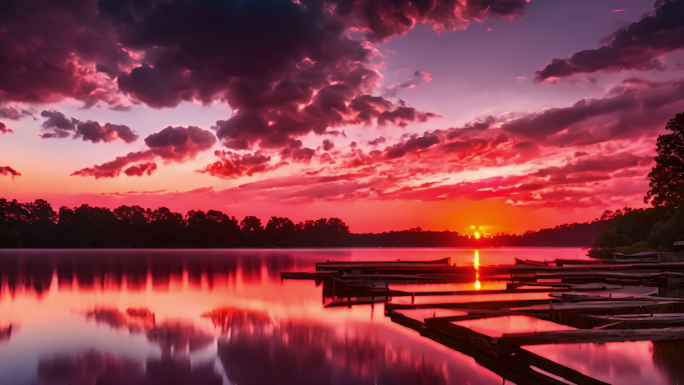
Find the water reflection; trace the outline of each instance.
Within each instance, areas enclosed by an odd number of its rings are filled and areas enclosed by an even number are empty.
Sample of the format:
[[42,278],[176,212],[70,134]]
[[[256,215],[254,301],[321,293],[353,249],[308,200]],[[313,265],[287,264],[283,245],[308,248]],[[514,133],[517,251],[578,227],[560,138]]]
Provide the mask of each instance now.
[[371,335],[340,335],[332,327],[301,322],[276,322],[263,313],[242,311],[238,309],[217,309],[207,314],[225,335],[218,342],[218,356],[230,381],[239,384],[251,385],[274,384],[426,384],[447,384],[446,374],[439,363],[427,362],[420,356],[415,356],[409,351],[395,351],[389,343]]
[[241,251],[227,259],[223,253],[176,251],[154,251],[136,250],[123,252],[122,251],[69,251],[20,252],[10,255],[0,255],[0,295],[7,290],[12,297],[19,291],[32,292],[41,298],[51,287],[55,276],[59,290],[76,288],[81,291],[89,291],[97,289],[118,290],[125,286],[127,290],[144,290],[150,281],[155,290],[168,290],[172,282],[181,282],[186,275],[189,284],[198,287],[205,283],[212,288],[216,280],[229,281],[234,280],[239,271],[244,282],[261,282],[263,270],[274,280],[279,280],[279,273],[292,269],[295,265],[292,253],[276,251]]
[[161,347],[162,356],[167,356],[173,353],[188,351],[192,352],[204,348],[213,342],[213,336],[200,329],[196,328],[190,320],[176,320],[166,321],[156,324],[155,315],[147,309],[139,309],[129,308],[125,314],[117,309],[105,308],[97,308],[86,313],[86,318],[105,324],[116,329],[126,329],[132,334],[144,333],[148,341]]
[[38,366],[37,385],[62,385],[66,384],[93,385],[221,385],[223,381],[221,376],[217,373],[212,363],[208,363],[192,365],[189,359],[164,357],[160,359],[149,359],[144,366],[137,361],[92,350],[78,355],[68,355],[64,354],[41,360]]
[[14,325],[10,324],[11,325],[4,326],[0,326],[0,344],[4,341],[9,341],[9,340],[13,333],[16,333],[17,329],[18,328]]
[[479,268],[480,264],[479,257],[479,250],[475,250],[474,258],[474,262],[473,262],[476,273],[475,289],[480,291],[481,287],[481,284],[479,278]]
[[[369,305],[325,309],[320,296],[345,295],[338,289],[312,282],[280,282],[281,271],[312,270],[316,261],[361,259],[376,260],[417,259],[418,253],[428,260],[457,254],[456,264],[468,265],[511,263],[514,257],[534,258],[536,250],[507,251],[506,258],[491,255],[497,250],[413,250],[413,257],[403,256],[410,251],[284,251],[278,250],[210,251],[22,251],[17,254],[0,253],[0,384],[22,385],[225,384],[501,384],[502,378],[481,367],[471,358],[418,335],[384,317],[383,298],[373,298],[375,310]],[[684,376],[681,360],[684,355],[684,342],[649,343],[538,347],[538,354],[610,383],[673,384]],[[473,282],[435,287],[429,290],[473,290]],[[553,257],[573,259],[578,250],[569,249]],[[495,288],[493,282],[483,281],[484,288]],[[417,302],[435,299],[420,297]]]
[[680,341],[654,341],[652,344],[653,361],[656,367],[670,378],[671,383],[679,383],[683,382],[684,376],[684,365],[682,365],[682,357],[684,357],[684,340]]

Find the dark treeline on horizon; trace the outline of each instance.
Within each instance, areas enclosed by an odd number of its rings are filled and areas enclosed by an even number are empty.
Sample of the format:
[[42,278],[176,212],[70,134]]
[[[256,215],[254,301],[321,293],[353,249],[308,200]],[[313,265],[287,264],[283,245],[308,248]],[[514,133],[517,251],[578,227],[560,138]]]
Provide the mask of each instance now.
[[207,212],[191,210],[185,216],[163,207],[153,210],[136,206],[121,206],[113,210],[107,208],[90,206],[85,204],[75,208],[62,207],[56,212],[47,201],[39,199],[31,203],[20,203],[2,198],[0,202],[0,247],[59,248],[209,248],[280,247],[284,248],[311,247],[478,247],[501,246],[552,246],[589,247],[599,235],[609,228],[615,216],[611,211],[590,223],[563,224],[553,228],[527,232],[521,235],[499,234],[478,238],[449,231],[423,231],[419,228],[391,232],[359,234],[351,233],[348,226],[338,218],[324,218],[296,223],[287,218],[271,217],[264,225],[258,217],[248,216],[240,221],[219,211],[211,210]]

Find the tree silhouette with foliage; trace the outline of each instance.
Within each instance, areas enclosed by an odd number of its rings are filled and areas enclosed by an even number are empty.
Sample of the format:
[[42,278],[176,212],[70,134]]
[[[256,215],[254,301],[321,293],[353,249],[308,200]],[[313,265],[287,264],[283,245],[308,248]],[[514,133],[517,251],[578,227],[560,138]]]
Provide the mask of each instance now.
[[684,179],[682,179],[684,172],[684,113],[681,113],[667,123],[666,129],[674,133],[661,135],[657,138],[657,151],[656,164],[648,175],[650,179],[649,190],[644,198],[645,203],[651,202],[653,206],[679,207],[684,199]]
[[295,225],[290,219],[281,217],[277,217],[273,216],[268,222],[265,229],[267,239],[270,243],[275,245],[295,232]]

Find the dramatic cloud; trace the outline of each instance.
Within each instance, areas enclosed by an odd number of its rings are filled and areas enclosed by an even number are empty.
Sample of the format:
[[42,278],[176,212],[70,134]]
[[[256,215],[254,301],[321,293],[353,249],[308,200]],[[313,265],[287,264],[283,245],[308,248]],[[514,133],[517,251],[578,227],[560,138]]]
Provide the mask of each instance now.
[[47,130],[50,132],[40,135],[43,139],[54,138],[66,138],[73,134],[74,139],[80,138],[84,141],[90,141],[94,143],[103,142],[109,142],[120,139],[127,143],[132,143],[140,137],[127,126],[108,123],[102,126],[97,122],[88,120],[84,122],[74,118],[69,119],[62,112],[44,110],[40,115],[48,119],[41,124],[43,130]]
[[421,149],[426,149],[439,142],[439,138],[434,133],[425,132],[422,137],[417,135],[412,135],[409,140],[403,142],[393,146],[389,147],[385,150],[387,158],[396,158],[404,156],[408,152],[415,151]]
[[661,82],[649,82],[632,78],[624,81],[622,85],[613,89],[603,99],[583,99],[571,106],[547,109],[538,113],[528,114],[501,124],[501,129],[506,132],[541,141],[553,146],[583,145],[602,142],[620,138],[636,138],[651,134],[682,108],[680,104],[684,99],[684,80]]
[[77,126],[74,138],[82,137],[83,141],[90,141],[94,143],[102,142],[109,142],[118,138],[127,143],[131,143],[137,140],[140,137],[128,127],[124,125],[119,125],[107,123],[102,127],[98,122],[92,121],[88,121],[84,122],[80,122]]
[[256,173],[269,171],[273,169],[268,163],[272,157],[265,155],[258,151],[253,154],[245,154],[241,155],[230,151],[217,151],[214,153],[222,159],[198,171],[226,179],[230,179],[239,177],[245,175],[251,176]]
[[566,77],[579,73],[590,73],[598,71],[610,71],[615,72],[628,69],[647,70],[658,70],[664,67],[660,59],[664,54],[684,48],[684,0],[676,0],[666,2],[660,1],[656,2],[656,9],[639,20],[622,29],[616,31],[604,45],[596,49],[585,50],[573,54],[569,59],[559,58],[554,58],[548,66],[542,70],[537,72],[537,80]]
[[96,178],[107,177],[118,177],[123,169],[133,163],[143,162],[136,166],[127,168],[125,172],[128,176],[136,175],[140,176],[144,173],[150,174],[157,166],[151,161],[158,157],[167,162],[175,162],[180,163],[195,158],[198,154],[211,148],[216,142],[216,138],[212,132],[193,126],[186,127],[173,127],[169,126],[158,132],[150,135],[144,140],[149,149],[137,152],[132,152],[124,156],[118,157],[113,161],[76,171],[71,175],[92,176]]
[[12,168],[8,166],[0,166],[0,174],[5,175],[11,175],[12,177],[17,176],[21,176],[21,174]]
[[[131,103],[140,102],[155,108],[174,107],[184,101],[211,103],[226,102],[234,112],[231,118],[216,123],[217,136],[232,150],[286,148],[299,137],[312,133],[323,134],[343,125],[369,123],[406,125],[412,122],[423,122],[435,114],[418,111],[402,103],[396,106],[383,98],[370,96],[379,86],[382,56],[375,47],[390,38],[406,33],[419,23],[431,25],[437,31],[462,29],[491,15],[509,18],[524,12],[527,0],[446,0],[415,2],[322,0],[301,2],[288,0],[224,1],[146,0],[72,0],[58,3],[42,0],[6,0],[0,7],[0,50],[3,54],[0,85],[0,103],[49,103],[71,98],[83,101],[88,108],[101,101],[115,110],[126,110]],[[105,141],[111,138],[112,130],[90,124],[88,134],[80,135],[84,140]],[[429,73],[416,72],[414,77],[396,87],[409,88],[432,80]],[[53,128],[42,137],[65,137],[79,127],[73,128]]]
[[506,199],[509,203],[519,205],[533,205],[547,207],[594,207],[608,204],[616,197],[637,194],[643,195],[642,185],[646,185],[645,180],[640,183],[636,183],[630,179],[627,183],[631,187],[625,188],[620,178],[631,178],[634,174],[625,174],[625,170],[640,170],[639,176],[653,164],[652,158],[645,156],[636,156],[626,151],[613,154],[598,154],[567,163],[561,166],[543,168],[527,174],[504,177],[496,177],[452,184],[422,185],[417,188],[395,188],[382,191],[374,188],[375,192],[383,199],[433,200],[463,198],[474,200],[497,198]]
[[[553,108],[527,114],[506,113],[477,120],[464,126],[404,136],[394,143],[382,136],[369,142],[370,147],[390,142],[383,150],[366,151],[354,145],[336,152],[337,163],[330,163],[332,159],[320,157],[320,163],[328,164],[320,170],[303,172],[282,182],[264,181],[258,196],[285,201],[376,199],[430,200],[466,198],[472,200],[503,199],[514,205],[573,208],[618,204],[623,200],[642,195],[647,187],[644,177],[654,160],[649,146],[642,143],[650,143],[669,118],[684,107],[684,80],[655,82],[631,78],[606,93],[604,98],[582,100],[570,106]],[[289,158],[298,150],[304,150],[300,141],[283,151]],[[355,179],[339,179],[339,175],[348,175],[355,172]],[[509,175],[481,179],[481,175]],[[251,189],[257,189],[258,183],[248,185]],[[267,187],[278,185],[277,191]]]
[[0,122],[0,134],[11,133],[15,132],[11,129],[12,128],[7,127],[4,123]]
[[589,118],[627,109],[634,109],[639,107],[639,103],[632,93],[626,93],[617,96],[603,99],[588,100],[583,99],[569,107],[549,109],[537,114],[531,114],[521,118],[516,119],[502,125],[502,130],[528,137],[541,137],[555,134],[565,129],[571,125]]
[[[228,120],[217,121],[215,128],[218,138],[223,140],[226,147],[238,150],[248,149],[258,143],[262,149],[287,147],[295,141],[295,137],[304,135],[312,131],[318,134],[326,133],[327,128],[348,124],[370,124],[375,121],[379,125],[394,124],[404,127],[411,122],[424,122],[428,119],[437,116],[432,113],[420,112],[402,102],[397,106],[382,97],[363,95],[352,98],[358,92],[348,85],[336,84],[324,88],[319,91],[308,106],[300,110],[263,113],[258,111],[247,111],[243,109]],[[377,74],[363,69],[359,83],[369,82],[369,77],[375,79]],[[362,88],[373,88],[369,85]]]
[[334,143],[329,140],[325,139],[322,144],[324,151],[330,151],[333,147],[334,149]]
[[97,2],[92,0],[75,0],[58,2],[39,0],[7,0],[0,3],[0,50],[3,54],[3,59],[0,63],[0,104],[12,101],[30,103],[52,103],[70,97],[84,102],[88,107],[100,100],[114,104],[118,98],[109,85],[108,77],[96,72],[96,64],[103,68],[114,68],[125,67],[131,62],[128,54],[112,34],[110,23],[98,16]]

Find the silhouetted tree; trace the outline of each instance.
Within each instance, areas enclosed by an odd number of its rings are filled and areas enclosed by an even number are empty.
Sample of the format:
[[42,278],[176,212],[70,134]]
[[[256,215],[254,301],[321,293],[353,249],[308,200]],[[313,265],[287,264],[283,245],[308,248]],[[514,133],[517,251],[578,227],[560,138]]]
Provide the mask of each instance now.
[[657,149],[656,164],[648,175],[650,179],[649,185],[650,189],[644,198],[645,203],[651,202],[653,206],[679,207],[684,199],[684,113],[681,113],[667,123],[666,129],[674,132],[671,134],[664,134],[659,136],[657,140]]
[[263,238],[264,229],[261,223],[260,219],[254,216],[246,216],[240,223],[240,228],[243,235],[242,240],[251,246],[265,246],[269,244]]
[[277,217],[273,216],[267,223],[265,228],[266,238],[269,243],[273,245],[276,245],[284,239],[292,235],[295,231],[295,225],[290,219],[281,217]]
[[163,247],[168,247],[181,246],[185,245],[184,239],[185,234],[184,230],[186,224],[182,215],[174,212],[165,207],[161,207],[151,213],[151,238],[155,241],[156,245]]
[[193,211],[188,211],[187,218],[187,235],[190,237],[188,241],[191,246],[200,247],[233,247],[240,246],[239,238],[235,235],[240,231],[236,218],[228,216],[219,211],[211,210],[206,214],[202,211]]
[[263,231],[263,228],[261,224],[261,220],[254,216],[247,216],[241,221],[240,226],[242,233],[255,233]]

